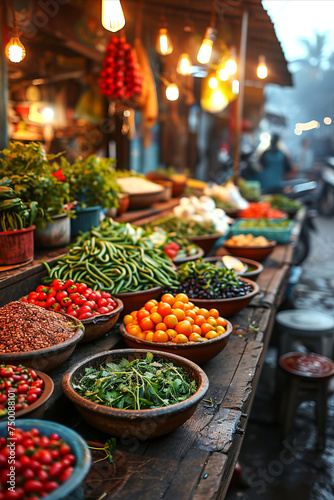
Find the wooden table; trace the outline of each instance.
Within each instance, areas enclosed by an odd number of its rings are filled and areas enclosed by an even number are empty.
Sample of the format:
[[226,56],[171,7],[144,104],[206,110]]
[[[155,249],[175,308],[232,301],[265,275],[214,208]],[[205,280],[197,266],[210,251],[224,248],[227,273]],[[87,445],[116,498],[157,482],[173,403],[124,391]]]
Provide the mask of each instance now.
[[[282,299],[292,261],[292,245],[278,245],[264,263],[265,269],[258,279],[261,295],[255,298],[248,307],[229,319],[234,326],[234,331],[224,351],[203,365],[211,383],[204,401],[200,403],[194,415],[182,426],[171,434],[149,441],[141,441],[134,439],[118,439],[113,465],[104,460],[94,463],[84,485],[86,498],[122,500],[126,499],[204,500],[224,498],[238,457],[267,347],[272,330],[276,311]],[[108,436],[92,428],[83,421],[75,409],[62,393],[60,384],[63,373],[76,362],[90,355],[113,348],[124,347],[117,325],[108,335],[98,341],[78,346],[69,360],[51,373],[55,383],[55,391],[46,409],[45,418],[67,424],[76,430],[91,443],[103,445]],[[32,268],[7,274],[5,278],[0,275],[0,305],[21,296],[26,287],[41,277],[42,269],[37,262],[32,273]],[[93,461],[101,459],[104,455],[99,452],[93,452]],[[56,256],[53,252],[46,257],[50,262]],[[55,252],[61,254],[61,249]]]

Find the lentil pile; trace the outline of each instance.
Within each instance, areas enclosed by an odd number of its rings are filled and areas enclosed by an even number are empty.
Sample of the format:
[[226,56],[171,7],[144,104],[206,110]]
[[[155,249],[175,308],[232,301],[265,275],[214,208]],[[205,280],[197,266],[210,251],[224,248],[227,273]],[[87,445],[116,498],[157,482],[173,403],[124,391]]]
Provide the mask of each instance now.
[[60,314],[46,310],[36,305],[19,301],[14,301],[0,308],[0,352],[8,353],[19,352],[25,352],[37,350],[50,347],[61,343],[71,338],[75,333],[76,325],[66,317]]

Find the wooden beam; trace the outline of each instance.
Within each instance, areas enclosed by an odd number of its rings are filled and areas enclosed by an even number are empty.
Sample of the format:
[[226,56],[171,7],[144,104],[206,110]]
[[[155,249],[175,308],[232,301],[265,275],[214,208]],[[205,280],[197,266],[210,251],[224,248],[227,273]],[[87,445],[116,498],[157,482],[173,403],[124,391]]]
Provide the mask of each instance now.
[[240,143],[241,125],[243,109],[244,94],[245,78],[246,56],[247,44],[247,39],[248,23],[249,15],[248,10],[244,9],[242,16],[241,35],[240,46],[239,69],[239,93],[237,101],[236,111],[235,144],[234,152],[233,171],[233,181],[235,185],[238,185],[239,167],[239,155]]
[[7,42],[5,38],[6,31],[5,20],[7,19],[6,12],[6,3],[1,3],[0,6],[0,21],[1,19],[0,28],[1,52],[0,53],[0,151],[8,146],[8,124],[7,126],[8,118],[8,82],[7,61],[5,53],[5,46]]

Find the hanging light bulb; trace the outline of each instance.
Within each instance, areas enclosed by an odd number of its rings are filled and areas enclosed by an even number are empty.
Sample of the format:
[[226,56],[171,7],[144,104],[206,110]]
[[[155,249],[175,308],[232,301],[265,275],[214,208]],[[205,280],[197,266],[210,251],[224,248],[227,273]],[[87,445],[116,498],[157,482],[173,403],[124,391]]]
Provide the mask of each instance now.
[[229,75],[232,75],[236,73],[237,71],[236,52],[236,51],[235,47],[232,47],[230,51],[230,55],[225,65],[225,68]]
[[215,77],[211,77],[208,84],[210,88],[214,90],[217,89],[218,85],[218,82],[216,78]]
[[230,75],[229,74],[225,67],[223,68],[221,68],[218,72],[219,79],[223,81],[227,81]]
[[262,55],[260,55],[257,69],[257,76],[261,79],[265,79],[268,75],[268,70],[266,64],[265,57]]
[[213,41],[215,40],[216,34],[216,29],[212,27],[207,27],[206,32],[200,48],[197,57],[198,62],[202,64],[206,64],[210,61],[212,53]]
[[102,24],[105,29],[112,32],[116,32],[122,29],[125,25],[125,19],[120,0],[102,0]]
[[19,29],[18,29],[15,17],[15,12],[14,16],[12,36],[10,40],[7,44],[5,48],[5,53],[7,57],[10,61],[14,63],[18,63],[22,61],[26,55],[26,51],[24,46],[21,42],[19,37],[20,33]]
[[159,54],[163,55],[167,55],[173,52],[173,47],[167,28],[160,28],[158,37],[156,45],[156,49]]
[[166,89],[166,98],[170,101],[176,101],[179,97],[179,90],[176,84],[169,84]]
[[185,75],[189,75],[191,72],[191,68],[192,64],[189,55],[186,53],[182,53],[178,61],[177,68],[177,72],[180,74]]

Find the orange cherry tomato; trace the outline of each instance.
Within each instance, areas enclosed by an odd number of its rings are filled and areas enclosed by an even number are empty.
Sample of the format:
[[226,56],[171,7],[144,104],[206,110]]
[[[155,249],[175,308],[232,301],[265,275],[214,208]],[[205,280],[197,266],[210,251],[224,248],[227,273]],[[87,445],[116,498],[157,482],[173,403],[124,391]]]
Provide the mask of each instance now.
[[175,296],[175,301],[180,301],[186,303],[190,302],[189,301],[189,299],[187,295],[183,293],[180,293]]
[[205,336],[206,339],[212,339],[218,337],[219,335],[218,333],[212,330],[208,332],[207,332]]
[[180,321],[184,320],[185,316],[185,312],[181,309],[173,309],[172,311],[174,316],[175,315],[177,317],[178,321]]
[[151,322],[152,320],[153,322],[153,323],[157,324],[162,322],[162,317],[158,312],[154,312],[154,313],[150,315]]
[[154,308],[153,306],[150,312],[152,314],[157,312],[158,308],[158,306],[154,306]]
[[174,296],[171,294],[165,294],[161,297],[161,301],[167,303],[172,306],[174,304],[175,300]]
[[138,332],[137,338],[139,338],[145,340],[146,340],[146,336],[145,332],[140,332],[139,334]]
[[202,336],[197,333],[193,332],[189,337],[189,341],[195,342],[200,341],[202,341]]
[[182,334],[188,337],[189,336],[191,335],[192,331],[192,325],[189,321],[185,320],[180,322],[176,325],[175,329],[178,334]]
[[173,342],[176,343],[184,343],[188,342],[188,337],[183,334],[178,334],[173,338]]
[[195,324],[193,325],[192,326],[192,332],[194,333],[198,333],[196,334],[202,335],[202,332],[200,326],[199,326]]
[[195,324],[199,326],[201,326],[204,322],[205,324],[206,320],[204,316],[200,314],[196,316],[195,320]]
[[207,324],[208,322],[212,327],[216,328],[217,326],[217,320],[215,318],[211,317],[210,316],[207,320]]
[[127,330],[130,335],[138,336],[142,332],[141,328],[137,325],[133,325],[135,326],[132,326]]
[[216,309],[211,309],[209,310],[210,316],[211,316],[217,319],[219,316],[219,311]]
[[212,330],[212,328],[211,324],[207,323],[203,323],[201,326],[202,334],[205,335]]
[[195,311],[194,311],[191,309],[187,310],[185,312],[187,318],[189,318],[189,317],[195,320],[196,319],[196,315]]
[[217,319],[217,325],[219,326],[223,326],[225,328],[227,325],[227,321],[223,318],[219,316]]
[[123,322],[125,326],[132,322],[133,318],[131,315],[125,315],[123,319]]
[[169,314],[163,318],[163,321],[168,328],[172,328],[172,329],[176,326],[178,322],[178,318],[173,314]]
[[145,318],[149,316],[150,314],[151,313],[144,308],[143,308],[139,310],[137,314],[137,320],[140,322]]
[[146,330],[154,330],[155,327],[155,323],[149,318],[151,317],[144,317],[140,323],[139,326],[140,324],[141,329],[145,331]]
[[226,329],[222,326],[217,326],[216,330],[219,335],[220,335],[226,332]]
[[129,314],[131,315],[134,320],[135,318],[136,320],[137,316],[138,311],[133,311]]
[[165,302],[161,302],[158,304],[158,308],[157,312],[163,317],[167,316],[167,315],[171,314],[172,310],[171,305]]
[[149,311],[150,312],[152,308],[153,307],[157,305],[157,301],[154,299],[151,300],[145,303],[145,309]]
[[151,331],[145,332],[144,330],[143,334],[147,334],[145,336],[145,340],[149,341],[153,341],[154,333],[155,332]]
[[161,330],[158,330],[154,332],[153,336],[153,340],[157,342],[164,343],[168,341],[169,340],[169,336],[168,335],[165,331]]
[[185,304],[183,302],[179,301],[175,301],[173,305],[173,309],[179,309],[184,310],[184,308]]
[[204,308],[200,308],[198,312],[199,312],[199,314],[205,317],[206,320],[210,315],[209,311],[208,310]]
[[177,332],[174,330],[176,329],[167,329],[166,332],[171,340],[172,339],[177,335]]
[[157,324],[156,323],[155,328],[156,332],[157,330],[161,330],[166,331],[167,329],[167,325],[163,322],[161,322]]

